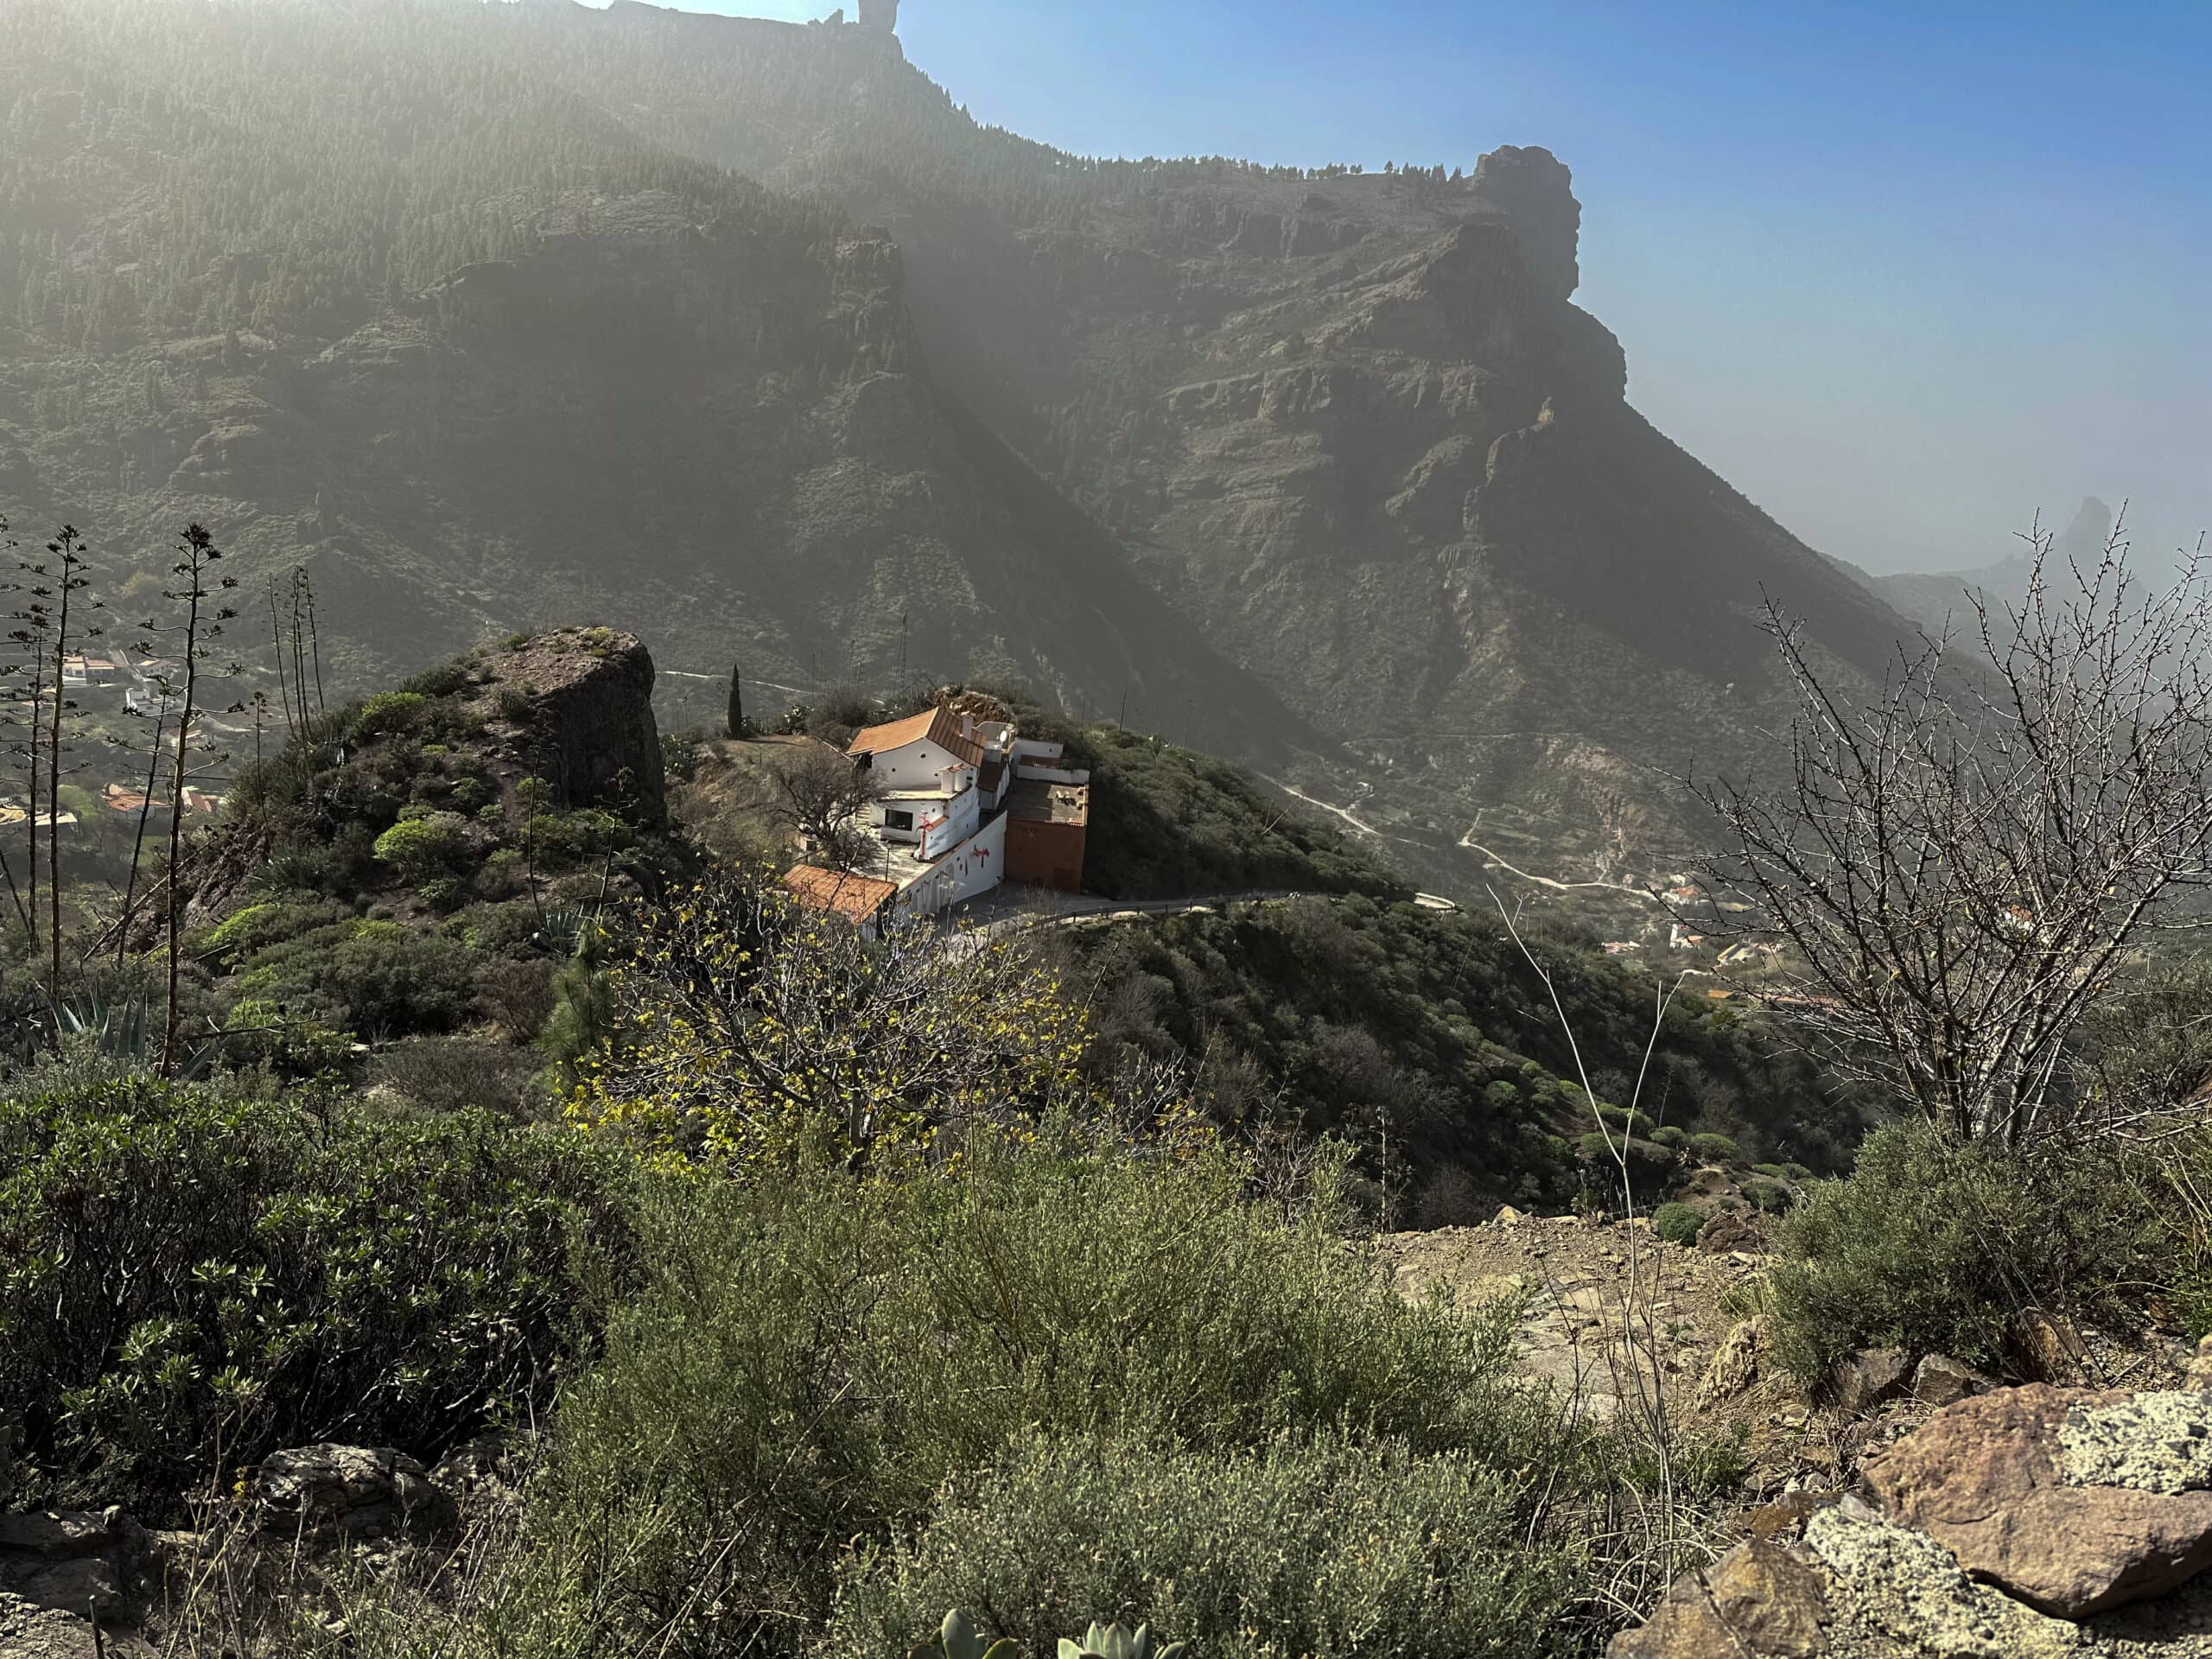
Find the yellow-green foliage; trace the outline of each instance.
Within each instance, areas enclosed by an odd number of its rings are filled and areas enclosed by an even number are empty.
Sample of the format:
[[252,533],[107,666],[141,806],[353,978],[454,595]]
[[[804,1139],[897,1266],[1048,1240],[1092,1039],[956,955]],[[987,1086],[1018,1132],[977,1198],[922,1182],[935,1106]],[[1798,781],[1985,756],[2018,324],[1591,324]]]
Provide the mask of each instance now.
[[374,842],[374,855],[411,880],[423,880],[451,872],[461,861],[466,845],[458,820],[443,814],[399,822],[383,832]]
[[908,928],[880,943],[865,940],[844,919],[798,906],[779,889],[750,879],[719,876],[664,904],[634,912],[627,958],[599,976],[598,992],[621,1014],[611,1044],[583,1075],[570,1111],[575,1122],[622,1133],[664,1154],[697,1153],[716,1160],[843,1159],[887,1145],[923,1144],[947,1126],[977,1122],[1027,1122],[1080,1099],[1086,1022],[1053,973],[1025,959],[1006,943],[969,940],[931,928]]
[[356,741],[410,733],[419,729],[433,700],[416,691],[398,690],[378,694],[366,701],[354,721],[353,731]]

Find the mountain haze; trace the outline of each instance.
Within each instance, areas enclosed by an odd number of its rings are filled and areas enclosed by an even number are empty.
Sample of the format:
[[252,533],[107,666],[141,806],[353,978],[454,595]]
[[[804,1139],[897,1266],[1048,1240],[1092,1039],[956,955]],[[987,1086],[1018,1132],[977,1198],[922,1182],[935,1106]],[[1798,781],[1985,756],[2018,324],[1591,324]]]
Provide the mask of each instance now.
[[187,517],[207,520],[251,575],[307,562],[361,680],[538,620],[589,615],[645,633],[665,664],[801,687],[922,676],[1000,678],[1255,764],[1400,838],[1393,854],[1439,881],[1474,875],[1462,831],[1540,868],[1669,839],[1664,773],[1745,759],[1778,690],[1754,613],[1763,594],[1803,616],[1840,666],[1874,672],[1905,624],[1845,569],[1814,552],[1637,415],[1618,342],[1574,303],[1580,213],[1567,168],[1543,149],[1503,147],[1464,171],[1301,172],[1224,160],[1097,162],[979,126],[904,56],[879,7],[864,24],[791,26],[616,4],[25,0],[1,16],[0,512],[92,524],[111,557],[142,558]]

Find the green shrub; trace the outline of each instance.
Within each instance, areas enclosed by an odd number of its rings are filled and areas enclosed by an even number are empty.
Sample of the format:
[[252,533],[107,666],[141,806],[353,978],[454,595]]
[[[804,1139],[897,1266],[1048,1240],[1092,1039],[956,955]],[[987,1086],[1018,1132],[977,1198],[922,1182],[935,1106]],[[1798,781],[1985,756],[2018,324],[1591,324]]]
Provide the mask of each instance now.
[[464,659],[452,661],[429,669],[404,682],[399,689],[402,694],[414,694],[427,699],[441,699],[453,696],[465,690],[470,683],[470,664]]
[[1343,1424],[1403,1442],[1413,1454],[1455,1449],[1483,1466],[1523,1470],[1545,1462],[1559,1441],[1544,1400],[1511,1383],[1513,1310],[1479,1319],[1376,1294],[1370,1261],[1318,1221],[1291,1228],[1241,1200],[1242,1170],[1226,1160],[1155,1164],[1114,1155],[1017,1158],[978,1148],[957,1180],[865,1181],[833,1171],[736,1187],[696,1183],[651,1212],[648,1294],[610,1329],[605,1359],[566,1397],[524,1566],[495,1610],[520,1651],[628,1651],[677,1606],[723,1607],[725,1623],[686,1638],[690,1653],[791,1652],[832,1605],[836,1540],[877,1538],[925,1514],[947,1478],[989,1465],[1024,1435],[1127,1434],[1179,1441],[1202,1456]]
[[1694,1244],[1707,1218],[1703,1213],[1691,1205],[1676,1201],[1659,1205],[1652,1216],[1653,1225],[1659,1236],[1670,1243],[1685,1246]]
[[310,1020],[299,1019],[270,1001],[249,995],[233,1006],[224,1023],[224,1053],[234,1065],[267,1065],[289,1076],[308,1078],[345,1066],[353,1058],[353,1040],[347,1033]]
[[1618,1141],[1603,1132],[1592,1131],[1580,1137],[1576,1143],[1577,1156],[1584,1164],[1602,1168],[1616,1164]]
[[1629,1109],[1600,1101],[1596,1108],[1599,1116],[1606,1127],[1617,1134],[1624,1128],[1633,1136],[1646,1140],[1653,1139],[1656,1126],[1649,1116],[1639,1109]]
[[1689,1137],[1686,1131],[1676,1126],[1666,1125],[1653,1129],[1649,1138],[1656,1144],[1674,1151],[1686,1151],[1689,1143]]
[[2154,1217],[2147,1184],[2113,1151],[2023,1155],[1984,1144],[1956,1145],[1916,1122],[1886,1127],[1867,1140],[1851,1177],[1811,1183],[1781,1230],[1782,1255],[1770,1274],[1781,1358],[1802,1381],[1819,1382],[1845,1357],[1868,1346],[1898,1346],[1916,1354],[1940,1351],[1984,1369],[2004,1366],[2005,1329],[2020,1311],[2038,1307],[2092,1322],[2122,1320],[2145,1279]]
[[1753,1173],[1777,1182],[1786,1182],[1790,1179],[1787,1168],[1780,1164],[1761,1163],[1751,1166]]
[[420,730],[431,705],[431,699],[417,691],[400,690],[379,693],[365,701],[354,720],[352,731],[355,741],[365,741],[381,737],[410,734]]
[[375,857],[397,869],[404,879],[417,882],[457,873],[467,856],[467,842],[459,820],[446,814],[401,820],[378,837],[374,844]]
[[272,901],[250,905],[232,913],[218,925],[186,942],[189,955],[227,970],[266,948],[338,919],[344,913],[334,905]]
[[1688,1147],[1692,1156],[1705,1163],[1724,1166],[1738,1166],[1744,1162],[1744,1155],[1737,1143],[1728,1136],[1710,1133],[1700,1133],[1689,1136]]
[[295,1016],[375,1039],[450,1031],[467,1017],[473,1001],[477,955],[459,941],[410,931],[396,922],[363,918],[340,928],[323,930],[266,950],[256,957],[248,989],[286,1007]]
[[418,891],[425,906],[437,914],[448,914],[461,908],[469,899],[470,884],[467,879],[454,875],[440,875],[423,880]]
[[1788,1210],[1791,1203],[1789,1189],[1776,1181],[1763,1179],[1745,1183],[1742,1189],[1745,1198],[1756,1208],[1766,1213],[1779,1214]]
[[327,1125],[301,1106],[138,1081],[0,1104],[0,1395],[21,1416],[29,1477],[40,1497],[127,1503],[150,1519],[176,1515],[181,1497],[278,1446],[336,1440],[437,1454],[506,1402],[544,1401],[550,1367],[571,1349],[581,1265],[571,1242],[579,1217],[609,1246],[622,1236],[609,1160],[587,1143],[511,1129],[486,1114],[432,1122],[376,1122],[343,1114]]
[[531,826],[531,853],[539,869],[549,872],[569,870],[582,863],[631,847],[635,835],[623,820],[602,810],[588,808],[537,817]]
[[1374,1653],[1421,1659],[1555,1653],[1556,1624],[1570,1611],[1572,1576],[1557,1555],[1528,1545],[1516,1483],[1460,1453],[1411,1456],[1402,1446],[1364,1445],[1325,1434],[1309,1443],[1281,1439],[1258,1449],[1198,1453],[1128,1439],[1025,1437],[982,1478],[941,1505],[913,1541],[853,1573],[820,1652],[823,1659],[872,1659],[912,1651],[950,1605],[989,1609],[993,1630],[1036,1655],[1053,1654],[1058,1635],[1106,1613],[1211,1655],[1244,1656]]

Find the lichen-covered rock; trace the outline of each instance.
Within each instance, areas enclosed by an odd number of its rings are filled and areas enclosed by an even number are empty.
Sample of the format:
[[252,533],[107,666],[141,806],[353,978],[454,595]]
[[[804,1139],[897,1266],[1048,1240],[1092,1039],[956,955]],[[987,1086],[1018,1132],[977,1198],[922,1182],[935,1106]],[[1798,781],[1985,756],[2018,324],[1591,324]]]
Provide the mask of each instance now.
[[276,1532],[365,1538],[431,1535],[450,1524],[455,1514],[452,1498],[431,1482],[421,1463],[391,1448],[370,1448],[326,1444],[281,1451],[263,1461],[255,1491],[264,1529]]
[[[2087,1474],[2172,1483],[2190,1453],[2164,1452],[2152,1440],[2174,1430],[2164,1409],[2129,1416],[2133,1396],[2059,1389],[2040,1384],[1973,1397],[1940,1411],[1910,1437],[1867,1461],[1862,1472],[1887,1517],[1947,1547],[1967,1572],[2044,1612],[2074,1620],[2175,1587],[2212,1565],[2212,1492],[2069,1480],[2067,1462]],[[2212,1406],[2202,1395],[2164,1397],[2196,1402],[2199,1435]],[[2065,1425],[2078,1409],[2089,1427],[2074,1429],[2069,1453]]]
[[1694,1402],[1701,1412],[1746,1394],[1758,1378],[1761,1357],[1770,1339],[1771,1319],[1762,1314],[1738,1323],[1721,1342],[1697,1388]]
[[2057,1424],[2057,1465],[2069,1485],[2113,1486],[2174,1496],[2212,1489],[2212,1408],[2198,1392],[2146,1392],[2110,1403],[2076,1402]]
[[2080,1627],[2014,1601],[1998,1590],[1974,1582],[1946,1550],[1929,1537],[1884,1521],[1854,1503],[1847,1502],[1814,1513],[1804,1525],[1804,1547],[1822,1570],[1824,1599],[1835,1632],[1833,1649],[1848,1659],[1879,1655],[1890,1659],[2052,1659],[2083,1652]]

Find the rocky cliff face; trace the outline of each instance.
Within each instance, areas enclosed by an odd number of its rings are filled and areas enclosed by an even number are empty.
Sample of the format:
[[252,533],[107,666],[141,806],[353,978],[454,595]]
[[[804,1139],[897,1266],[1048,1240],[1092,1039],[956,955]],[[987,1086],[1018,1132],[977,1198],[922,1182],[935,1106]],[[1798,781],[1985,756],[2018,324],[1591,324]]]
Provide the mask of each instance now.
[[601,628],[569,628],[526,639],[484,659],[487,674],[481,698],[492,714],[513,724],[521,760],[528,770],[555,785],[563,806],[597,805],[615,808],[643,823],[658,825],[666,817],[665,777],[652,704],[655,670],[650,652],[635,636]]

